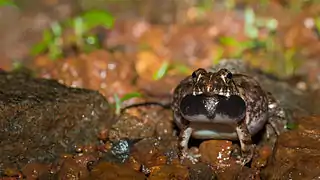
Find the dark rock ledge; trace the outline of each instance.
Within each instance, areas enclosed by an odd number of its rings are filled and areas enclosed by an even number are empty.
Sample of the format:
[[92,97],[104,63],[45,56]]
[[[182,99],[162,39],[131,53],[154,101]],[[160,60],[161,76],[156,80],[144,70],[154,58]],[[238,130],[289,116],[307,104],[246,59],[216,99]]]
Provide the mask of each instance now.
[[108,103],[102,95],[95,91],[83,89],[67,87],[53,80],[39,79],[20,73],[14,73],[0,72],[0,170],[2,171],[4,167],[18,168],[31,161],[46,162],[53,160],[61,153],[73,151],[76,145],[92,144],[97,143],[97,135],[100,129],[108,127],[112,122],[113,114],[109,107]]

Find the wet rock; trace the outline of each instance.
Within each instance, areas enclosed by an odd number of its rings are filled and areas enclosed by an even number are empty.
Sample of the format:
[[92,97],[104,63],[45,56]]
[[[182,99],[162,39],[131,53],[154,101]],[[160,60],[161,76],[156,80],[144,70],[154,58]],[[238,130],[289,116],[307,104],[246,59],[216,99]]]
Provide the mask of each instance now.
[[13,179],[19,178],[18,179],[24,178],[23,177],[23,175],[21,171],[20,171],[16,168],[6,168],[3,173],[4,177],[8,177],[8,179],[12,178]]
[[257,150],[256,153],[253,158],[251,165],[252,168],[259,169],[263,169],[268,163],[268,161],[272,154],[272,147],[268,145],[265,145],[256,149]]
[[60,84],[53,80],[38,79],[18,73],[8,73],[2,72],[0,75],[0,153],[0,170],[9,165],[17,167],[22,167],[25,163],[34,161],[45,162],[51,161],[61,153],[73,151],[77,144],[95,144],[97,141],[97,135],[100,129],[108,127],[112,124],[113,114],[105,98],[97,92],[84,89],[70,88]]
[[47,164],[34,163],[30,163],[28,164],[22,168],[22,172],[24,176],[28,179],[40,179],[48,178],[53,176],[50,172],[50,170],[51,166]]
[[120,141],[115,141],[110,143],[111,145],[110,149],[104,156],[104,160],[108,161],[109,162],[113,162],[122,163],[126,161],[129,157],[130,151],[132,147],[133,144],[134,143],[128,140],[118,140]]
[[230,155],[231,155],[232,147],[232,143],[231,141],[213,140],[208,140],[210,141],[205,141],[201,143],[199,149],[201,156],[201,161],[204,162],[209,163],[215,166],[229,166],[231,158]]
[[132,116],[128,114],[122,114],[115,124],[112,126],[109,132],[109,136],[110,140],[119,140],[124,138],[137,139],[141,138],[150,137],[154,135],[155,130],[155,126],[150,124],[152,122],[144,122],[140,119],[138,117]]
[[276,147],[274,151],[273,157],[267,167],[263,172],[263,177],[267,179],[316,179],[320,177],[320,142],[319,138],[320,134],[320,117],[308,117],[299,119],[298,123],[299,123],[298,127],[294,130],[289,131],[281,135],[278,140]]
[[[253,161],[256,162],[252,166],[255,168],[244,167],[236,163],[236,159],[231,156],[236,147],[233,146],[231,141],[219,140],[209,140],[201,143],[199,149],[201,156],[200,160],[204,163],[209,164],[212,168],[211,177],[215,177],[214,174],[219,179],[227,179],[225,180],[234,179],[244,179],[259,180],[260,176],[260,168],[259,163],[262,161],[260,156],[254,157]],[[265,151],[260,150],[263,152]]]
[[189,175],[189,174],[188,170],[186,166],[176,165],[164,165],[162,166],[156,166],[151,168],[151,172],[149,176],[149,179],[151,180],[155,180],[172,179],[188,179]]
[[143,165],[146,170],[146,171],[150,171],[146,168],[150,168],[156,166],[163,165],[170,162],[174,162],[172,161],[177,158],[177,138],[167,136],[169,137],[157,138],[147,138],[140,141],[136,143],[133,147],[131,155],[133,156],[136,161]]
[[260,171],[255,169],[249,168],[245,166],[242,166],[238,164],[237,164],[232,165],[232,166],[224,168],[218,168],[214,169],[214,171],[216,174],[219,180],[260,180]]
[[110,103],[114,102],[113,96],[116,92],[121,97],[128,93],[138,91],[132,85],[132,81],[136,78],[136,74],[132,60],[126,55],[120,52],[110,53],[103,50],[99,50],[86,54],[81,54],[75,57],[71,57],[53,62],[47,57],[39,57],[32,62],[36,65],[32,67],[39,73],[41,77],[56,79],[61,83],[70,86],[92,89],[97,90],[106,97]]
[[158,106],[151,107],[153,106],[147,106],[142,108],[133,108],[129,109],[118,118],[115,124],[113,124],[110,130],[108,135],[109,139],[113,141],[117,141],[120,139],[140,139],[157,136],[166,135],[171,135],[173,132],[173,127],[172,120],[171,111]]
[[145,180],[146,178],[144,174],[134,170],[128,166],[127,165],[104,162],[102,162],[100,163],[92,169],[90,176],[91,177],[87,179],[97,180],[95,179],[103,180],[116,179],[123,180],[130,179],[141,180]]
[[67,161],[66,159],[62,166],[60,171],[59,172],[57,176],[60,179],[77,179],[86,178],[89,174],[89,173],[86,167],[79,166],[79,164],[75,161],[71,159],[68,159]]
[[189,172],[189,178],[192,180],[216,180],[217,178],[216,174],[213,171],[207,164],[202,163],[198,163],[191,166]]
[[91,153],[87,153],[83,154],[84,153],[80,153],[73,156],[67,156],[64,158],[60,159],[59,163],[57,164],[55,168],[57,172],[56,176],[60,179],[83,179],[88,177],[89,175],[90,169],[93,164],[98,161],[98,156],[95,154]]

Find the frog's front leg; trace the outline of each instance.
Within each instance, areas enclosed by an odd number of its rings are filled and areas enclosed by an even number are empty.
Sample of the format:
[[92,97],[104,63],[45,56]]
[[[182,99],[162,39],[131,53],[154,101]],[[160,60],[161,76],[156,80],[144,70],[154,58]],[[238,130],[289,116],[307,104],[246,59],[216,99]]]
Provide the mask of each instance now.
[[246,164],[250,162],[253,157],[255,148],[255,146],[252,142],[251,135],[245,123],[245,121],[241,121],[236,128],[236,130],[240,143],[242,155],[240,159],[237,162],[242,165],[244,166]]
[[192,134],[193,130],[191,127],[186,127],[181,130],[179,138],[179,157],[181,161],[182,162],[185,158],[189,159],[194,165],[197,161],[198,163],[198,158],[201,156],[198,154],[193,154],[189,152],[188,145],[189,140]]

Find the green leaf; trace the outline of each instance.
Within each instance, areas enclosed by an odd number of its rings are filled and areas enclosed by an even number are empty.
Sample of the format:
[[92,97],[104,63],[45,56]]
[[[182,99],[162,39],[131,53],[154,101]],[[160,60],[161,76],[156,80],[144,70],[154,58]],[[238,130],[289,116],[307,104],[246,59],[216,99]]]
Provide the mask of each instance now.
[[315,23],[315,25],[318,31],[320,31],[320,17],[318,17],[314,19]]
[[98,26],[102,26],[106,28],[110,28],[113,26],[114,22],[114,17],[106,11],[92,10],[93,11],[88,11],[81,15],[81,16],[86,27],[86,30],[89,30],[93,28]]
[[42,53],[48,48],[48,44],[44,42],[40,42],[40,43],[33,45],[33,46],[30,53],[31,53],[32,56],[36,56],[41,54]]
[[55,37],[60,37],[62,34],[62,26],[59,22],[55,22],[51,24],[51,28],[52,32]]
[[163,62],[161,66],[158,70],[153,76],[154,81],[155,80],[158,80],[164,77],[166,74],[169,68],[169,62],[165,61],[166,62]]
[[115,93],[113,96],[114,98],[115,104],[114,102],[115,111],[116,115],[119,115],[121,112],[121,107],[123,102],[132,98],[139,97],[143,96],[141,94],[137,92],[134,92],[132,93],[125,94],[122,98],[119,98],[118,94]]
[[83,35],[84,31],[84,23],[82,18],[78,17],[77,17],[75,18],[74,19],[74,27],[75,35],[78,37],[76,38],[80,38],[81,39]]
[[266,27],[270,30],[275,30],[278,26],[278,21],[275,19],[269,19],[266,24]]
[[175,69],[179,72],[183,74],[187,75],[191,74],[192,70],[191,68],[183,64],[173,64],[172,67],[172,69]]
[[119,115],[121,111],[121,101],[118,95],[116,94],[114,94],[115,106],[115,111],[116,115]]
[[85,40],[86,44],[91,45],[96,47],[97,46],[98,48],[99,44],[99,40],[97,36],[91,35],[89,35],[85,37]]
[[249,25],[253,25],[255,22],[255,14],[252,8],[246,8],[244,16],[245,19],[245,23]]
[[255,28],[257,27],[251,25],[247,25],[245,28],[245,33],[249,38],[254,39],[252,38],[257,38],[259,34],[259,32],[258,28]]
[[138,97],[142,97],[142,94],[137,92],[132,92],[134,93],[129,93],[124,95],[120,100],[121,103],[130,99]]
[[285,128],[290,130],[297,129],[298,128],[298,124],[296,123],[288,123]]
[[43,32],[43,41],[46,42],[52,42],[54,39],[53,34],[50,32],[52,31],[46,30]]
[[17,5],[12,1],[14,0],[0,0],[0,7],[3,6],[12,6],[17,7]]
[[259,31],[255,25],[255,16],[254,12],[252,8],[247,8],[245,11],[245,33],[248,37],[253,38],[259,37],[258,36]]
[[223,36],[224,37],[220,37],[219,40],[221,44],[225,45],[238,46],[240,44],[239,41],[238,42],[235,38],[231,37]]
[[54,41],[49,43],[49,48],[48,46],[49,51],[49,55],[50,59],[55,60],[62,57],[63,55],[62,49],[60,43],[59,44],[59,39],[55,39]]
[[37,44],[34,45],[31,49],[31,55],[35,56],[39,55],[49,48],[49,44],[53,43],[54,39],[52,34],[49,30],[45,30],[42,35],[43,37],[42,36],[42,41]]
[[21,69],[22,67],[23,69],[23,66],[22,62],[13,62],[12,66],[13,64],[13,71],[16,71]]

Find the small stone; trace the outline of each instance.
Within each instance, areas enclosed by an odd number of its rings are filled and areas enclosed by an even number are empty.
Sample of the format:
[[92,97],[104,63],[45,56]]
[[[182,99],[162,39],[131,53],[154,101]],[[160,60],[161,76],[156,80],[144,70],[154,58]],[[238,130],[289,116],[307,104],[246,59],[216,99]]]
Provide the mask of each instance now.
[[189,175],[189,174],[188,170],[186,166],[176,165],[165,165],[161,166],[156,166],[152,167],[150,172],[149,179],[151,180],[155,180],[172,179],[188,179]]
[[201,143],[199,149],[201,156],[201,161],[204,162],[209,163],[216,166],[223,166],[223,164],[229,164],[230,162],[230,157],[232,149],[232,143],[231,141],[219,140],[209,140]]
[[145,180],[146,178],[144,174],[135,170],[131,168],[127,165],[112,163],[106,162],[102,162],[93,168],[90,174],[90,179],[94,179],[107,180],[112,179],[123,180],[130,179],[141,180]]
[[279,136],[274,152],[272,160],[268,166],[262,172],[264,178],[269,179],[315,179],[316,177],[320,177],[320,141],[319,137],[320,133],[320,116],[315,116],[313,117],[307,117],[299,119],[297,128],[284,133]]

